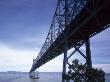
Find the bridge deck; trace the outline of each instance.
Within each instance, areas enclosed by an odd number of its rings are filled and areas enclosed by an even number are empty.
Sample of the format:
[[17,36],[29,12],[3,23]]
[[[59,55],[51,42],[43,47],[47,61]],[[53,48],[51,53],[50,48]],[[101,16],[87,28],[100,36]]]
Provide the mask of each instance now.
[[[106,25],[110,23],[110,0],[95,0],[97,1],[101,1],[97,4],[98,3],[94,4],[94,9],[93,8],[91,4],[92,2],[92,0],[89,0],[89,2],[86,6],[87,9],[88,7],[88,10],[84,8],[84,10],[83,8],[78,16],[76,16],[76,18],[72,21],[71,21],[70,25],[67,27],[66,28],[64,31],[68,31],[68,36],[67,36],[69,47],[68,45],[68,49],[70,49],[75,46],[81,44],[78,42],[86,40],[88,38],[90,38],[100,32],[104,30],[109,27],[105,27]],[[54,42],[48,49],[42,57],[36,62],[35,67],[34,65],[31,69],[31,71],[33,71],[37,68],[38,68],[42,65],[46,63],[54,58],[58,56],[62,53],[64,52],[64,42],[65,44],[63,34],[60,34]],[[93,10],[95,10],[94,14],[90,12],[94,11]],[[68,28],[70,29],[67,29]]]

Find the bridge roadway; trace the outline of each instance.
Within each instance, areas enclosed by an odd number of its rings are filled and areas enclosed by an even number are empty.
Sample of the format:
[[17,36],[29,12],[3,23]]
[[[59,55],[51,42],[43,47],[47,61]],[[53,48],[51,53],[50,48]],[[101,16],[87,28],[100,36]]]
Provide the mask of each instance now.
[[[77,15],[73,21],[71,21],[70,25],[69,25],[65,28],[64,33],[65,31],[69,34],[67,35],[68,45],[68,50],[75,46],[80,45],[81,40],[82,41],[84,41],[89,38],[90,38],[95,35],[109,27],[110,26],[106,26],[110,23],[110,0],[95,0],[93,1],[97,2],[99,1],[98,5],[97,3],[94,3],[94,8],[92,7],[93,5],[91,5],[92,1],[93,0],[89,0],[89,2],[86,6],[87,9],[83,8],[78,16]],[[58,56],[64,52],[64,45],[65,43],[63,33],[59,35],[53,43],[48,49],[42,57],[38,60],[37,61],[34,66],[33,65],[31,69],[30,72],[34,71],[41,66],[51,60]],[[95,10],[95,12],[89,12],[92,11]],[[75,22],[76,21],[78,22]]]

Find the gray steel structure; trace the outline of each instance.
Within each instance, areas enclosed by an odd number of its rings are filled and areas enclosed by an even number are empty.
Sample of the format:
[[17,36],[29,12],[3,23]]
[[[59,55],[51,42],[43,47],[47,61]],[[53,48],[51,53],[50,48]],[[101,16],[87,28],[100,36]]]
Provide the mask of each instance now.
[[[89,41],[91,37],[95,35],[109,27],[110,19],[110,10],[107,8],[110,8],[110,0],[58,0],[58,3],[56,9],[51,25],[45,42],[42,48],[37,57],[34,61],[34,62],[30,71],[30,73],[34,71],[41,66],[51,60],[63,53],[64,53],[63,68],[62,76],[66,75],[66,65],[70,65],[68,61],[69,57],[70,59],[72,55],[75,54],[76,50],[78,52],[85,58],[86,62],[85,64],[90,68],[92,68],[91,54],[90,47],[90,41]],[[80,51],[80,47],[84,44],[86,45],[86,54],[85,54]],[[74,47],[75,51],[74,49],[73,53],[68,56],[67,51]],[[65,79],[62,78],[62,82],[65,82]]]

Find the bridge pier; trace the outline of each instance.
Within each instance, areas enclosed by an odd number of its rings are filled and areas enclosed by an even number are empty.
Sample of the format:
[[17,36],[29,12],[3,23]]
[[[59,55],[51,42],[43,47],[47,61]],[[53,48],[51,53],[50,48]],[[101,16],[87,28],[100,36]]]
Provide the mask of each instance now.
[[[88,39],[85,41],[86,49],[86,59],[87,69],[92,69],[92,63],[91,56],[90,43],[90,39]],[[88,82],[92,82],[92,81],[88,76]]]
[[[63,66],[62,78],[62,82],[70,82],[70,80],[73,80],[73,77],[70,77],[67,73],[67,69],[66,68],[68,64],[68,66],[72,66],[68,61],[75,53],[76,51],[80,53],[82,57],[83,56],[85,59],[85,65],[87,66],[86,70],[93,68],[92,67],[91,53],[90,46],[90,39],[87,39],[79,43],[78,45],[74,46],[75,50],[71,53],[73,54],[69,54],[71,55],[67,54],[68,50],[68,42],[66,38],[65,40],[65,45],[64,50],[65,48],[64,53]],[[85,48],[86,51],[85,52],[87,53],[83,54],[84,53],[79,50],[79,49],[84,43],[85,45],[86,50]],[[89,78],[88,76],[88,81],[86,82],[92,82]],[[66,56],[68,55],[69,55],[70,56]],[[73,58],[73,60],[74,60],[74,59]]]

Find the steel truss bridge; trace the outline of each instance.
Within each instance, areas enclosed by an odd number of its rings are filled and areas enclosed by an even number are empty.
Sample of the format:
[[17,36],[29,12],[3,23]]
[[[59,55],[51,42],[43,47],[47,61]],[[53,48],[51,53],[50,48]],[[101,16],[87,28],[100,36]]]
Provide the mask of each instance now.
[[[91,56],[90,45],[90,38],[94,36],[104,30],[108,28],[109,28],[110,20],[110,0],[58,0],[58,2],[53,19],[48,33],[47,37],[43,46],[36,59],[33,60],[33,63],[30,73],[34,71],[38,68],[43,65],[49,61],[62,54],[63,53],[64,53],[63,68],[62,76],[66,74],[67,68],[66,70],[66,66],[70,64],[68,60],[69,60],[76,51],[80,53],[82,57],[86,58],[85,59],[85,63],[90,69],[92,66]],[[84,43],[86,46],[86,54],[82,53],[80,49],[80,48]],[[67,54],[67,51],[71,49],[72,48],[76,49],[70,54]],[[62,82],[65,82],[65,79],[62,79]]]

